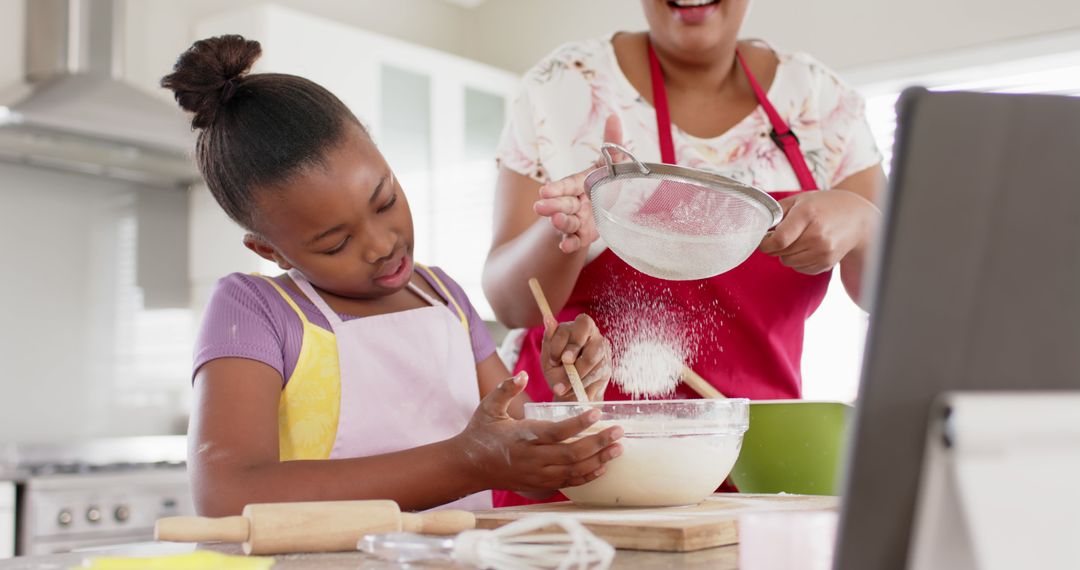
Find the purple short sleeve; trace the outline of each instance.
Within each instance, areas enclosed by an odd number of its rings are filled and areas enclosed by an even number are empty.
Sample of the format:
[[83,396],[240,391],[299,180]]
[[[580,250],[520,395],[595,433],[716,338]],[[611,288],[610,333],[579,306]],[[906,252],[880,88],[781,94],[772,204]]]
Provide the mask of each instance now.
[[255,282],[261,278],[235,273],[219,280],[209,300],[196,341],[192,377],[205,363],[218,358],[245,358],[262,362],[278,371],[285,378],[285,360],[282,348],[281,326],[275,326],[275,321],[280,319]]

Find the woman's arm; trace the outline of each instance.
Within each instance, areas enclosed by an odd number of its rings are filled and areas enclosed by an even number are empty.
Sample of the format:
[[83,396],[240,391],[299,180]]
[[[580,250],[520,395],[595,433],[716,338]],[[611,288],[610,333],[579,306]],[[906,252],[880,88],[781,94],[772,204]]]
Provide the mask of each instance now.
[[841,181],[836,189],[852,192],[863,198],[873,206],[873,210],[866,209],[865,228],[859,241],[852,250],[841,259],[840,264],[841,280],[850,298],[864,309],[868,309],[864,304],[863,281],[867,261],[879,233],[881,218],[880,210],[886,185],[886,179],[883,168],[878,164],[872,167],[856,173]]
[[577,434],[599,419],[590,413],[559,423],[512,420],[506,410],[525,386],[521,379],[505,380],[486,396],[463,432],[447,440],[394,453],[351,459],[280,461],[278,443],[278,404],[281,393],[281,377],[273,368],[256,361],[239,358],[221,358],[202,365],[195,379],[195,408],[190,421],[189,463],[197,512],[211,516],[235,515],[249,503],[330,500],[393,499],[405,510],[419,510],[443,504],[490,487],[537,491],[582,484],[599,476],[611,455],[612,444],[621,434],[614,427],[569,443],[559,443]]
[[[557,314],[566,303],[586,262],[588,247],[599,237],[594,223],[588,194],[584,189],[585,176],[597,165],[593,165],[581,172],[543,185],[505,167],[501,167],[495,193],[493,243],[484,267],[483,282],[484,291],[499,320],[509,327],[529,327],[541,324],[541,315],[534,303],[527,301],[532,297],[527,284],[529,278],[536,277],[544,290],[553,312]],[[612,115],[605,120],[603,141],[622,145],[622,127],[618,116]],[[620,153],[613,153],[613,160],[618,163],[622,158]]]
[[558,312],[565,304],[586,261],[587,246],[568,254],[560,249],[561,233],[553,227],[551,222],[534,212],[534,205],[539,198],[539,183],[506,167],[501,166],[495,192],[493,242],[483,270],[483,285],[484,291],[499,321],[511,328],[529,327],[541,324],[542,317],[532,298],[527,282],[530,277],[537,277],[547,296],[553,311]]
[[867,257],[881,221],[881,212],[877,206],[884,191],[885,177],[880,164],[850,175],[831,190],[800,193],[780,201],[785,217],[763,240],[760,246],[761,252],[778,257],[784,265],[806,274],[818,274],[840,265],[841,279],[850,297],[862,306],[862,279]]

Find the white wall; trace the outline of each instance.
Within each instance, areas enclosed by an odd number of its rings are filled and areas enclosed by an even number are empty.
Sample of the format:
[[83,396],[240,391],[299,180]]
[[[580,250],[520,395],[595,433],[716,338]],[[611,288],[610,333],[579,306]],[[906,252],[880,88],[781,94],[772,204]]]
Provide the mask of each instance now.
[[602,36],[617,30],[643,30],[646,25],[638,0],[487,0],[476,10],[471,22],[474,30],[465,39],[465,56],[516,72],[524,72],[545,55],[564,42]]
[[[131,81],[168,97],[164,91],[156,88],[157,82],[171,67],[177,56],[195,40],[195,28],[198,23],[219,14],[259,5],[274,4],[289,7],[346,24],[436,49],[460,54],[469,14],[467,9],[451,5],[439,0],[203,0],[128,0],[127,51],[127,76]],[[313,53],[309,57],[318,58],[323,54]],[[341,74],[348,74],[348,68],[341,68]]]
[[[134,84],[164,98],[170,98],[167,92],[157,87],[159,79],[169,71],[177,56],[195,40],[195,27],[198,22],[217,14],[262,4],[277,4],[291,7],[347,24],[436,49],[460,54],[471,11],[439,0],[223,0],[126,0],[125,76]],[[23,79],[24,12],[24,0],[0,0],[0,92]]]
[[23,0],[0,0],[0,92],[21,80],[23,73],[24,43],[23,20],[24,5]]
[[[645,26],[638,0],[488,0],[473,10],[439,0],[189,0],[127,0],[127,76],[136,84],[167,98],[168,94],[156,87],[158,79],[170,68],[177,55],[192,42],[196,23],[215,14],[259,4],[276,3],[400,39],[460,55],[520,73],[564,41],[604,35],[615,30],[640,30]],[[1010,0],[911,0],[903,2],[880,0],[754,0],[743,35],[766,38],[787,49],[807,51],[839,70],[1054,32],[1080,29],[1080,3],[1073,0],[1032,0],[1023,4]],[[21,78],[23,54],[23,0],[0,0],[0,91]]]
[[[833,68],[842,69],[1047,33],[1080,28],[1080,3],[1075,0],[1032,0],[1022,3],[1006,0],[752,0],[751,13],[743,29],[743,36],[765,38],[786,49],[810,52]],[[466,40],[464,55],[515,71],[524,71],[561,42],[603,35],[614,30],[639,30],[645,27],[639,0],[487,0],[470,20],[473,27]]]
[[[61,440],[83,437],[171,433],[177,428],[187,390],[189,359],[188,319],[174,313],[147,315],[142,309],[145,292],[138,282],[137,257],[144,254],[164,259],[160,253],[176,250],[172,242],[185,233],[183,225],[177,227],[174,212],[183,212],[188,198],[180,191],[149,188],[93,177],[0,163],[0,243],[7,244],[0,300],[0,360],[5,366],[0,380],[0,442]],[[157,324],[169,333],[150,336],[141,333]],[[157,233],[172,226],[173,236]]]

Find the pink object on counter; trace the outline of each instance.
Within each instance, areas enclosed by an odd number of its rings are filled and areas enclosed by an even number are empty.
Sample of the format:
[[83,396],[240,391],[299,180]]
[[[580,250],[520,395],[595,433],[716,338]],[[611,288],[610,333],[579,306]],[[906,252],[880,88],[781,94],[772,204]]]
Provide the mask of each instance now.
[[806,511],[801,512],[775,512],[746,514],[739,517],[739,569],[744,570],[831,570],[838,520],[836,511]]

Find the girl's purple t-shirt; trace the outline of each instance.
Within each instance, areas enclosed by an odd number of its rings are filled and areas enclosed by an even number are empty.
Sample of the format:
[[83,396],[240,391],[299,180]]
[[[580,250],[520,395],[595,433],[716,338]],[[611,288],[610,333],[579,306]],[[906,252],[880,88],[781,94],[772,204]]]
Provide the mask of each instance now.
[[[265,363],[280,373],[283,387],[295,368],[301,348],[303,333],[301,320],[273,286],[261,277],[239,273],[233,273],[219,280],[209,300],[196,341],[192,378],[205,363],[218,358],[245,358]],[[431,267],[467,317],[474,359],[478,363],[495,353],[495,344],[486,327],[461,287],[438,268]],[[312,302],[287,286],[287,276],[272,278],[297,304],[311,323],[329,331],[329,323]],[[446,302],[445,294],[425,271],[417,271]],[[340,314],[345,321],[363,317]],[[446,310],[454,311],[449,305]]]

